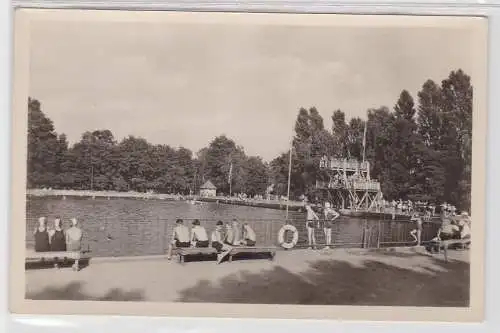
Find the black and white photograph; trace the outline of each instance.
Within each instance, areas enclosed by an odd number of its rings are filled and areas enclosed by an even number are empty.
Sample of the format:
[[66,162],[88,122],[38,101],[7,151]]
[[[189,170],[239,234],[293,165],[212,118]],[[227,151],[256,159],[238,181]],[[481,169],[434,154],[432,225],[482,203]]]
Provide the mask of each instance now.
[[[426,309],[426,315],[439,320],[439,311],[456,309],[465,320],[482,316],[486,110],[485,100],[487,20],[483,18],[398,16],[141,12],[29,10],[19,16],[15,53],[13,129],[12,237],[11,300],[19,312],[47,313],[53,306],[66,313],[95,312],[106,305],[108,313],[141,314],[132,308],[146,303],[152,314],[168,314],[167,305],[192,316],[201,316],[206,305],[214,316],[236,316],[240,308],[255,317],[266,317],[286,305],[285,317],[331,318],[337,309],[379,308]],[[259,305],[251,311],[243,305]],[[190,305],[199,310],[189,314]]]

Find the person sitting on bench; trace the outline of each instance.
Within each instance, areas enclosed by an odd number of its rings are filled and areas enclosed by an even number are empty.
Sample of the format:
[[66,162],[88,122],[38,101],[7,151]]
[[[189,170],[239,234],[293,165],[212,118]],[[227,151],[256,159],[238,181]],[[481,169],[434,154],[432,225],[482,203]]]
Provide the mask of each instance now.
[[226,226],[226,234],[224,239],[224,243],[230,246],[237,246],[241,245],[241,241],[240,239],[241,233],[239,227],[238,221],[235,219],[233,219],[232,223],[227,223]]
[[240,228],[238,220],[235,217],[232,221],[232,228],[234,237],[233,241],[233,245],[236,246],[238,246],[242,244],[242,238],[241,240],[242,233],[242,229]]
[[200,220],[196,219],[192,222],[193,226],[191,232],[191,244],[196,247],[199,248],[206,248],[209,246],[209,242],[207,234],[205,228],[200,225]]
[[435,252],[439,252],[440,242],[443,241],[455,239],[458,240],[461,238],[460,232],[460,228],[456,225],[449,219],[445,218],[441,227],[438,231],[436,236],[429,244],[426,248],[429,252],[433,253]]
[[50,246],[49,235],[48,231],[46,227],[46,221],[45,217],[40,217],[38,221],[38,227],[34,230],[35,250],[37,252],[46,252],[50,251]]
[[241,235],[237,219],[233,219],[232,223],[226,223],[226,234],[224,238],[223,246],[220,253],[218,253],[218,258],[217,263],[220,264],[229,254],[232,248],[236,247],[241,245],[240,235]]
[[[80,252],[82,248],[82,243],[83,233],[82,229],[78,225],[78,220],[75,218],[71,218],[71,228],[67,229],[65,234],[66,236],[66,247],[67,251]],[[79,270],[79,261],[80,260],[76,259],[73,266],[73,270]]]
[[221,252],[223,248],[223,239],[224,239],[222,231],[223,227],[223,222],[219,220],[216,224],[216,229],[212,232],[211,237],[211,246],[217,250],[217,252]]
[[[50,241],[50,250],[54,252],[65,252],[67,249],[65,232],[61,227],[61,220],[58,216],[54,221],[54,229],[49,231]],[[59,268],[59,258],[54,258],[55,264],[54,262],[54,267]]]
[[234,238],[235,238],[233,228],[231,224],[232,223],[227,222],[225,226],[225,234],[223,240],[223,244],[233,246]]
[[172,251],[174,246],[177,248],[190,248],[190,238],[189,229],[183,225],[183,220],[178,218],[176,222],[176,226],[174,229],[171,242],[168,248],[167,259],[170,260],[172,255]]
[[[459,220],[458,225],[460,229],[460,235],[461,239],[470,239],[471,237],[471,231],[469,223],[468,215],[466,212],[462,212],[461,217],[463,217]],[[469,242],[465,245],[469,245],[471,243]]]
[[243,235],[242,245],[252,247],[250,246],[255,246],[256,242],[256,235],[254,231],[250,226],[248,223],[243,223],[243,229],[242,227]]

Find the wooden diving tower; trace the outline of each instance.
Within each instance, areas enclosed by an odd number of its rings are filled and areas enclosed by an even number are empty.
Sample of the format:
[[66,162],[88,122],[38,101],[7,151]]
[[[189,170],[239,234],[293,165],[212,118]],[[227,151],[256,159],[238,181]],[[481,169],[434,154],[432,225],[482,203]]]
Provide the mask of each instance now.
[[318,191],[325,192],[329,201],[335,205],[344,209],[348,208],[355,211],[379,211],[383,197],[380,184],[377,180],[370,179],[370,165],[368,161],[361,162],[352,159],[330,158],[323,156],[320,161],[320,175],[316,181],[316,188]]

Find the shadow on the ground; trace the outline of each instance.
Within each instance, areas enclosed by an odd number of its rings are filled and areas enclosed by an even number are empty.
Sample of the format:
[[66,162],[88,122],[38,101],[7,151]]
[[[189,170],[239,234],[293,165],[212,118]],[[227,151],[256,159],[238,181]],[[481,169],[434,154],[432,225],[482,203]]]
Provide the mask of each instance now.
[[361,268],[342,261],[322,260],[312,262],[308,271],[297,274],[278,266],[270,270],[265,270],[258,273],[243,272],[227,276],[214,283],[207,280],[201,280],[193,287],[180,291],[178,301],[184,302],[247,303],[260,304],[349,305],[410,306],[438,306],[465,307],[469,305],[469,263],[457,261],[446,263],[437,259],[429,258],[431,265],[423,272],[371,260],[365,261]]
[[83,286],[81,282],[72,282],[63,287],[59,288],[48,287],[39,292],[27,292],[25,296],[26,299],[37,300],[76,300],[99,301],[141,301],[145,299],[143,292],[139,290],[125,291],[118,288],[114,288],[108,291],[105,295],[96,297],[87,294],[82,291]]
[[[421,249],[422,252],[417,252],[417,251],[405,253],[406,252],[386,251],[375,251],[368,254],[373,255],[386,256],[392,257],[407,258],[411,258],[416,256],[420,256],[424,255],[432,257],[439,261],[438,257],[439,258],[444,259],[444,254],[442,251],[439,253],[429,251],[425,249]],[[467,251],[462,248],[455,249],[449,248],[449,255],[458,254],[465,251]],[[453,261],[452,258],[448,260]]]

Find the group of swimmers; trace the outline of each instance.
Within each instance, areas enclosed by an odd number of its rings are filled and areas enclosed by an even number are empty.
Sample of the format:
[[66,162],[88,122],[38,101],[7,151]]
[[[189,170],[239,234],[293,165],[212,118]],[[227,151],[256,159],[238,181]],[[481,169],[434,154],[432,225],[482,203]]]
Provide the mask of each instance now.
[[[432,253],[434,252],[438,252],[440,244],[440,241],[451,240],[470,240],[471,236],[471,221],[469,217],[467,212],[463,212],[458,216],[456,215],[451,217],[449,216],[443,216],[442,224],[437,233],[437,234],[427,246],[427,250]],[[468,241],[466,245],[471,244]]]
[[[430,252],[437,252],[439,245],[439,241],[450,240],[470,239],[471,235],[471,221],[467,212],[463,211],[460,215],[448,216],[443,214],[442,219],[442,223],[435,236],[427,246],[427,250]],[[423,222],[421,214],[415,213],[411,220],[416,223],[416,228],[411,231],[410,234],[420,246],[421,242],[421,237],[423,226]]]
[[325,249],[329,249],[331,245],[331,235],[332,231],[333,221],[337,219],[340,215],[337,211],[333,209],[329,202],[326,202],[322,208],[321,206],[321,215],[324,215],[321,220],[316,212],[315,212],[310,204],[305,204],[306,214],[306,226],[308,237],[308,241],[309,249],[316,247],[315,229],[321,229],[322,225],[324,234],[325,237],[326,245]]
[[255,232],[248,223],[243,223],[240,229],[238,219],[233,219],[231,223],[226,223],[224,229],[224,223],[219,220],[216,224],[215,229],[212,231],[210,240],[207,232],[198,219],[193,220],[191,230],[185,225],[183,219],[177,219],[175,228],[174,228],[171,241],[168,249],[167,258],[171,259],[173,248],[191,248],[189,247],[204,248],[213,247],[219,255],[219,262],[224,257],[222,254],[229,251],[233,246],[247,246],[251,247],[256,245],[256,236]]
[[[50,252],[81,251],[82,230],[78,226],[78,222],[76,218],[71,218],[71,227],[65,230],[62,228],[62,221],[60,217],[56,217],[53,223],[53,227],[48,229],[45,216],[38,219],[38,225],[34,231],[35,251],[38,252]],[[57,257],[55,266],[58,267]],[[76,267],[78,264],[76,261],[75,263]]]

